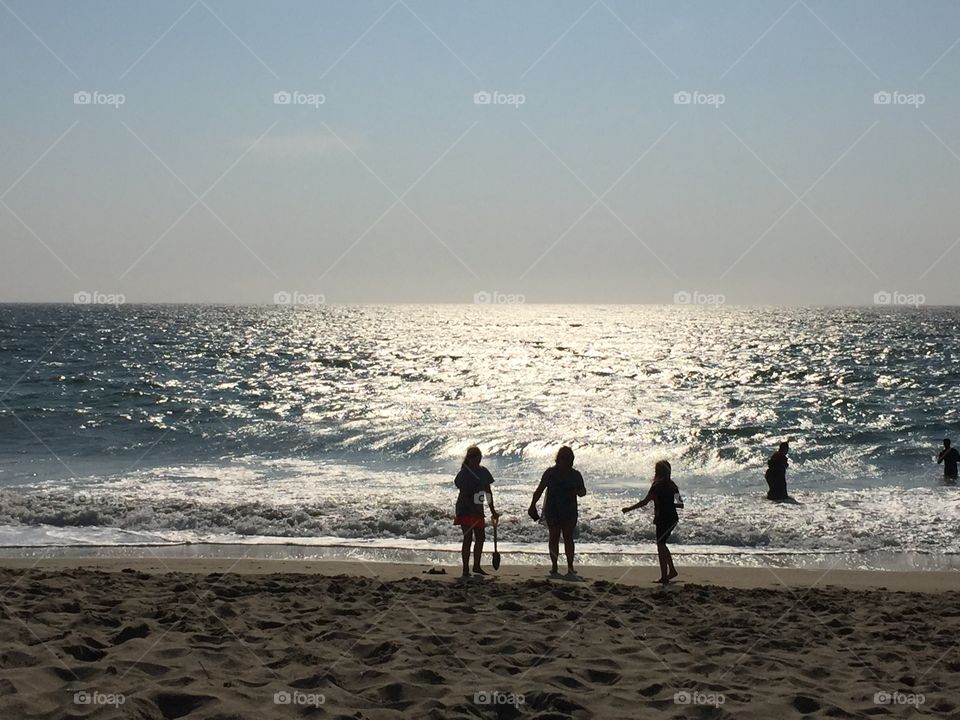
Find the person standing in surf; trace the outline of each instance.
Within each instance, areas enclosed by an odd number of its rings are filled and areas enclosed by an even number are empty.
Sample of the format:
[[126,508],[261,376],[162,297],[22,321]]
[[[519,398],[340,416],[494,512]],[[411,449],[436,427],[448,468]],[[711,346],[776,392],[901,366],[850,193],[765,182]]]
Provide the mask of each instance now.
[[669,461],[663,460],[656,463],[654,477],[650,488],[644,499],[633,505],[622,508],[624,514],[645,506],[652,501],[654,505],[654,520],[658,558],[662,576],[656,582],[666,584],[678,575],[667,543],[679,520],[677,508],[683,508],[683,502],[677,486],[671,478],[672,469]]
[[577,578],[574,568],[575,545],[574,540],[578,518],[578,498],[586,495],[584,480],[580,472],[573,467],[575,458],[573,450],[567,446],[563,446],[558,451],[554,465],[545,471],[534,493],[528,513],[535,520],[539,520],[540,516],[537,510],[537,504],[545,490],[546,496],[543,507],[543,516],[549,531],[548,547],[552,566],[551,576],[558,577],[559,539],[563,536],[567,567],[567,578]]
[[786,473],[789,463],[787,457],[789,450],[789,441],[780,443],[778,450],[770,456],[765,476],[768,486],[767,498],[776,501],[789,500],[786,484]]
[[947,481],[956,481],[958,477],[958,461],[960,461],[960,452],[955,448],[951,447],[951,439],[944,439],[943,442],[944,449],[939,453],[937,460],[938,464],[944,464],[944,476]]
[[470,565],[471,545],[473,545],[473,574],[480,575],[488,574],[480,567],[485,534],[484,496],[489,503],[492,518],[499,518],[499,513],[495,510],[492,489],[493,478],[490,472],[481,465],[482,453],[478,447],[472,445],[467,451],[460,470],[455,479],[455,485],[459,491],[456,503],[454,524],[461,526],[463,531],[462,554],[462,577],[471,577]]

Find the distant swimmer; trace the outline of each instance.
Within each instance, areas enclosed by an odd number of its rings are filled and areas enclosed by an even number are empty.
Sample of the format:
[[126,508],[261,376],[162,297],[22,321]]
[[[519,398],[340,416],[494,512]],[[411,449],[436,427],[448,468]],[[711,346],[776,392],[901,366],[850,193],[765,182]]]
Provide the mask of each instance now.
[[454,524],[461,526],[463,531],[462,554],[462,577],[471,577],[470,564],[471,544],[474,544],[473,553],[473,574],[480,575],[488,574],[481,568],[481,559],[485,536],[484,497],[489,501],[491,515],[495,520],[500,514],[495,510],[491,485],[494,481],[490,472],[481,465],[482,453],[478,447],[472,445],[467,451],[460,470],[455,479],[455,486],[460,490],[456,503]]
[[554,465],[545,471],[534,493],[528,512],[533,519],[538,520],[540,516],[537,510],[537,503],[546,490],[546,497],[543,507],[543,516],[549,531],[548,547],[552,566],[551,576],[558,576],[559,538],[563,536],[567,566],[567,577],[572,580],[577,578],[574,568],[575,545],[574,540],[578,518],[578,498],[586,495],[584,480],[580,472],[574,468],[574,451],[569,447],[563,446],[558,451]]
[[624,514],[646,506],[651,500],[654,504],[654,519],[658,557],[662,576],[656,582],[666,584],[678,575],[668,548],[667,543],[679,520],[677,509],[684,506],[677,486],[671,478],[671,464],[664,460],[656,463],[654,477],[650,488],[644,499],[633,505],[622,508]]
[[939,453],[937,460],[938,464],[944,464],[944,478],[955,481],[958,477],[958,461],[960,461],[960,453],[956,448],[952,447],[950,439],[944,439],[943,442],[944,449]]
[[789,463],[787,457],[789,450],[789,441],[780,443],[778,450],[770,457],[765,475],[769,490],[767,496],[768,500],[785,501],[790,499],[786,488],[786,473]]

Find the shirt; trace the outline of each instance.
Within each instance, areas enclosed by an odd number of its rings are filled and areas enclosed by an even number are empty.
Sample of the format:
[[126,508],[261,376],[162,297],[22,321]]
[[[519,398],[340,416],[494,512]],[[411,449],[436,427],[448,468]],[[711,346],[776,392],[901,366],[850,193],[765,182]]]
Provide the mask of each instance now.
[[679,520],[675,505],[675,496],[679,494],[679,490],[675,483],[671,480],[656,480],[651,487],[655,510],[654,517],[654,521],[657,525],[672,524],[676,524]]
[[944,469],[944,474],[952,477],[956,477],[958,473],[958,460],[960,460],[960,453],[956,448],[952,447],[945,451],[943,455]]
[[767,479],[772,481],[775,480],[781,480],[785,482],[785,476],[789,463],[787,457],[778,450],[770,458],[768,462],[768,468]]
[[544,502],[544,516],[548,523],[552,521],[561,522],[575,522],[578,517],[578,496],[586,494],[584,481],[580,472],[574,468],[564,469],[554,466],[545,471],[541,479],[546,485],[546,498]]
[[484,516],[483,494],[494,481],[492,474],[482,465],[475,470],[463,464],[455,479],[455,485],[459,490],[455,511],[457,516]]

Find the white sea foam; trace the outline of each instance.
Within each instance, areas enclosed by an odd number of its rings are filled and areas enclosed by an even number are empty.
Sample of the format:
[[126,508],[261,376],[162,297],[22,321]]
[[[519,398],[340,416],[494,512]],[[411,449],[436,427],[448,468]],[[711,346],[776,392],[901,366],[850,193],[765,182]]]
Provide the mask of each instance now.
[[[249,458],[229,466],[171,466],[69,482],[54,481],[0,491],[0,545],[15,545],[262,542],[270,539],[301,544],[376,543],[391,547],[407,547],[411,541],[431,550],[449,549],[457,543],[460,530],[451,524],[455,491],[450,473],[395,470],[330,462],[320,463]],[[686,505],[673,539],[678,548],[726,548],[725,552],[750,553],[913,552],[960,553],[960,491],[953,487],[895,486],[822,489],[812,485],[794,492],[798,505],[767,502],[759,486],[733,491],[711,488],[684,490]],[[581,500],[579,532],[582,547],[604,555],[650,551],[654,531],[650,512],[640,511],[625,517],[619,509],[642,495],[645,484],[624,479],[591,485],[588,473],[589,494]],[[495,484],[498,508],[504,514],[499,536],[513,547],[530,549],[543,545],[545,529],[527,519],[525,512],[536,478],[500,477]]]

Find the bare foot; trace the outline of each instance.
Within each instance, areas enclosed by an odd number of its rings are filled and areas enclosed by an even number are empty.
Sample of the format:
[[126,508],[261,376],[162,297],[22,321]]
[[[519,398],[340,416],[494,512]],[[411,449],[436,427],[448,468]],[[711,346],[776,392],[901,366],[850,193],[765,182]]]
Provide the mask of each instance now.
[[484,576],[488,574],[482,568],[478,567],[474,567],[472,572],[477,575],[482,575]]
[[652,582],[659,584],[663,584],[665,585],[669,583],[669,577],[662,577]]
[[669,580],[675,578],[678,576],[678,572],[674,569],[674,570],[670,572],[667,576],[668,581]]

